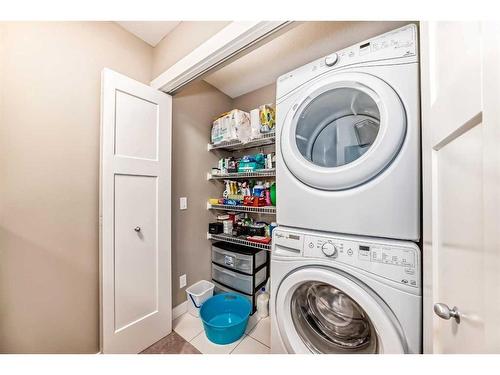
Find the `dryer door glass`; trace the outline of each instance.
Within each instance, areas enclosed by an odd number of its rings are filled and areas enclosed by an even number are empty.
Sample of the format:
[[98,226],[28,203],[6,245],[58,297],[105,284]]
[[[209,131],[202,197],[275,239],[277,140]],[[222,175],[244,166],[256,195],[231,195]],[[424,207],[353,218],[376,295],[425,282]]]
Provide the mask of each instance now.
[[378,106],[374,99],[364,92],[352,87],[341,87],[323,93],[312,100],[302,111],[297,119],[296,134],[295,133],[297,147],[302,156],[312,163],[321,167],[338,167],[352,162],[362,156],[374,142],[379,131],[380,123],[380,115]]
[[317,353],[339,353],[346,354],[377,353],[378,349],[377,334],[371,321],[363,309],[349,296],[334,286],[319,281],[310,281],[304,283],[295,290],[291,299],[291,309],[293,323],[300,338],[311,351]]
[[[291,103],[278,105],[278,115],[277,129],[280,139],[279,148],[283,157],[284,165],[298,180],[311,187],[329,191],[350,189],[368,182],[382,172],[394,161],[402,146],[406,135],[406,113],[404,105],[393,88],[384,81],[372,75],[352,72],[350,73],[334,73],[304,89],[303,93],[295,98],[296,102],[289,107]],[[282,113],[282,107],[287,113]]]

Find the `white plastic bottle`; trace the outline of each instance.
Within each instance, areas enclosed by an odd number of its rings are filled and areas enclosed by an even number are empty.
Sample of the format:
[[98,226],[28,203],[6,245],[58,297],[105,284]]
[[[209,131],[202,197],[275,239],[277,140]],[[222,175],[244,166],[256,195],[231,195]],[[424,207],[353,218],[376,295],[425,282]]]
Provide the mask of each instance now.
[[260,318],[264,318],[268,316],[269,314],[269,293],[266,292],[264,286],[261,290],[261,292],[257,297],[257,316]]

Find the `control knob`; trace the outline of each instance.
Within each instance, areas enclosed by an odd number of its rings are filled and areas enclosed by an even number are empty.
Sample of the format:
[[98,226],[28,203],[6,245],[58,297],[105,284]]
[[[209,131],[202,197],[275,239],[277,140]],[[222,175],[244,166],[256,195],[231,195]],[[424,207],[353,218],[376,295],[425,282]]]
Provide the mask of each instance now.
[[336,246],[331,243],[324,243],[321,249],[324,255],[328,257],[337,257],[337,250]]
[[338,57],[337,53],[332,53],[334,54],[329,55],[326,57],[325,58],[325,65],[326,65],[330,67],[334,65],[338,62]]

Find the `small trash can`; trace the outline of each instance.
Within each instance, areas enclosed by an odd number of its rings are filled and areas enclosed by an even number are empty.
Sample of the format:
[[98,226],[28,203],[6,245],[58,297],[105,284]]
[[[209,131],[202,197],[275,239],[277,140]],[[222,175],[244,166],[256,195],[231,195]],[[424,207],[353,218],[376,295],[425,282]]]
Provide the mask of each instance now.
[[208,299],[213,296],[214,284],[206,280],[202,280],[192,285],[186,289],[188,305],[188,312],[195,317],[199,317],[199,311],[203,303]]

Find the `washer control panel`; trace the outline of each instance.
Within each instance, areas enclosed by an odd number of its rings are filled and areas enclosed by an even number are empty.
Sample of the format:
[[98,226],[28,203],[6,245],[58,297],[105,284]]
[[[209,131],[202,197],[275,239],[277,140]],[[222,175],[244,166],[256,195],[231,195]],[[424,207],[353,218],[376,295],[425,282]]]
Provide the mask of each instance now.
[[411,242],[406,246],[402,246],[399,241],[385,243],[377,241],[372,242],[368,241],[356,241],[350,240],[346,237],[334,238],[336,237],[326,237],[306,234],[304,237],[304,245],[303,256],[305,257],[334,259],[339,262],[351,265],[377,275],[397,282],[401,284],[416,288],[420,286],[419,257],[418,247]]
[[273,244],[272,255],[277,256],[313,258],[320,259],[324,261],[337,262],[351,266],[392,281],[406,287],[418,289],[421,285],[421,264],[420,251],[417,245],[412,242],[392,240],[383,240],[343,235],[324,235],[309,231],[298,231],[278,226],[273,232]]

